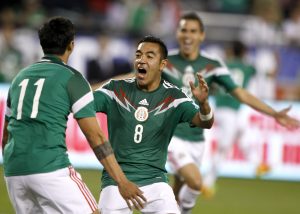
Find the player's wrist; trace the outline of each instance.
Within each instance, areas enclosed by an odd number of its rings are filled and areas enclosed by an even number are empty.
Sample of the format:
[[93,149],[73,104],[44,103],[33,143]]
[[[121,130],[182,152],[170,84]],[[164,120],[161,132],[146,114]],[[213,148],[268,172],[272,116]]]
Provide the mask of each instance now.
[[199,111],[199,116],[202,122],[203,121],[208,121],[212,119],[213,117],[213,112],[211,108],[210,111],[208,114],[203,114],[200,112]]

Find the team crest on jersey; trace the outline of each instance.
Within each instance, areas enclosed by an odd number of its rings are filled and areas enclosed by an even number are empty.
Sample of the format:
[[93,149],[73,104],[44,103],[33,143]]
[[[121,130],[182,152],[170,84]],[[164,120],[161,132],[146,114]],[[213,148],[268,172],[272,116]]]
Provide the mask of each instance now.
[[141,106],[137,108],[134,115],[135,115],[136,120],[140,121],[138,122],[143,122],[147,120],[149,115],[148,110],[146,107]]
[[182,77],[182,81],[185,86],[189,86],[189,82],[191,81],[191,82],[195,83],[195,76],[194,71],[192,67],[193,66],[187,66],[184,73]]

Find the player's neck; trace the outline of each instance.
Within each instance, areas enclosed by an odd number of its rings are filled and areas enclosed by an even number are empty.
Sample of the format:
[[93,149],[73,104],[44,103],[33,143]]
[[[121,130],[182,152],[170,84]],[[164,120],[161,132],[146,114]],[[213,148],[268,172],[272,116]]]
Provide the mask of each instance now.
[[66,64],[67,64],[70,54],[69,55],[66,51],[63,55],[55,55],[60,59]]
[[197,59],[200,54],[199,52],[189,53],[191,54],[186,54],[182,52],[179,54],[185,59],[189,61],[193,61]]
[[159,87],[161,82],[161,78],[158,79],[160,80],[156,80],[146,85],[141,85],[137,83],[138,86],[140,90],[147,92],[151,92],[157,90]]

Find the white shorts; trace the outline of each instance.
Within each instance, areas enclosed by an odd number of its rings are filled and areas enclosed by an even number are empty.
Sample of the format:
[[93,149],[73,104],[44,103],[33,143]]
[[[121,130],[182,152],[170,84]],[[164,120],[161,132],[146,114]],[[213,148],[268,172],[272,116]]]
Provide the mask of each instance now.
[[89,214],[99,209],[98,208],[96,201],[85,184],[81,179],[80,174],[72,167],[69,167],[60,169],[53,172],[36,174],[21,176],[13,176],[5,177],[8,193],[17,214],[39,213],[56,214],[56,213]]
[[[147,200],[145,207],[141,211],[142,213],[161,214],[166,214],[170,213],[174,214],[178,214],[180,213],[178,205],[175,199],[175,197],[171,187],[166,183],[160,182],[140,187],[144,195]],[[101,192],[99,202],[99,207],[102,214],[131,214],[132,212],[128,207],[126,202],[120,194],[117,186],[106,186]]]
[[202,142],[194,142],[186,141],[176,137],[172,137],[171,141],[168,148],[168,162],[171,172],[175,173],[180,169],[186,165],[192,163],[196,164],[199,168],[200,166],[203,158],[205,143],[201,141]]

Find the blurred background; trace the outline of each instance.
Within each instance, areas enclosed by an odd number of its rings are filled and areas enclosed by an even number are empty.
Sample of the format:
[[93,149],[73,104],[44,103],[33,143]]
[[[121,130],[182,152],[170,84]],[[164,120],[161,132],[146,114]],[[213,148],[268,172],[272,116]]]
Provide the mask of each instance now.
[[147,34],[152,34],[162,38],[167,44],[169,49],[176,47],[176,43],[174,34],[177,22],[181,12],[196,10],[204,21],[207,36],[203,48],[215,53],[222,58],[227,44],[234,40],[239,40],[246,44],[249,49],[249,61],[256,67],[257,71],[255,78],[255,94],[263,98],[271,99],[300,100],[300,4],[298,0],[212,0],[208,1],[200,0],[163,0],[63,0],[0,0],[0,82],[10,82],[20,68],[38,60],[42,55],[37,36],[36,30],[45,20],[52,16],[61,15],[70,18],[76,26],[77,32],[75,52],[71,59],[70,64],[84,74],[91,83],[98,82],[120,73],[128,72],[132,67],[132,59],[136,40]]
[[[162,38],[170,50],[177,47],[175,33],[178,20],[181,14],[188,11],[196,11],[203,20],[205,27],[206,39],[200,48],[225,61],[229,47],[233,41],[241,41],[247,48],[246,61],[255,68],[256,72],[247,89],[252,93],[277,109],[292,105],[291,115],[300,120],[300,0],[295,0],[128,0],[0,0],[0,130],[2,130],[7,92],[11,81],[21,68],[39,60],[43,55],[36,31],[44,21],[53,16],[64,16],[72,20],[77,30],[74,52],[68,63],[81,72],[92,85],[116,75],[132,71],[132,64],[137,40],[149,34]],[[222,210],[215,213],[270,213],[273,202],[268,202],[261,212],[256,209],[249,209],[249,201],[258,196],[257,203],[278,194],[287,196],[290,202],[274,209],[281,213],[299,213],[300,208],[296,201],[300,196],[300,130],[287,130],[279,126],[273,120],[242,105],[240,117],[242,134],[237,140],[249,145],[252,158],[246,159],[236,144],[224,163],[220,175],[224,178],[220,182],[220,192],[213,203],[200,202],[199,207],[208,207],[205,211],[213,214],[215,205]],[[72,163],[78,168],[98,169],[99,165],[74,120],[70,117],[68,122],[67,141]],[[217,143],[215,128],[206,132],[207,145],[203,169],[204,174],[209,165]],[[255,167],[258,162],[264,162],[271,166],[271,171],[260,180],[256,181]],[[7,194],[0,187],[4,200],[0,200],[0,213],[12,213],[11,208],[1,212],[4,203],[8,203]],[[248,197],[251,190],[255,190],[252,197],[238,202],[245,207],[234,207],[230,200],[238,200],[243,196]],[[98,115],[103,129],[107,131],[105,115]],[[251,178],[250,183],[235,180],[231,183],[230,178]],[[227,197],[234,190],[238,197],[233,199]],[[271,183],[271,180],[287,181],[285,184]],[[251,187],[243,193],[238,191],[243,187]],[[269,185],[269,189],[261,192],[261,188]],[[97,187],[99,180],[90,183]],[[275,189],[287,191],[275,193]],[[0,154],[0,164],[3,159]],[[281,197],[275,199],[283,201]],[[264,196],[267,191],[269,195]],[[0,179],[3,186],[3,179]]]

